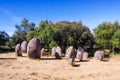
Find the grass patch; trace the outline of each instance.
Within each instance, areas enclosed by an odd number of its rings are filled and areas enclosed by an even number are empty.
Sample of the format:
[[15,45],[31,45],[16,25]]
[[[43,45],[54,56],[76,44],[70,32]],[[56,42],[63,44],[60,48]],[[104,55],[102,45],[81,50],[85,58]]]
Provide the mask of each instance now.
[[63,53],[62,52],[61,57],[65,57],[65,54]]
[[112,55],[110,56],[116,56],[120,57],[120,53],[116,53]]
[[105,54],[105,58],[110,58],[112,55],[112,53],[110,53],[106,52]]

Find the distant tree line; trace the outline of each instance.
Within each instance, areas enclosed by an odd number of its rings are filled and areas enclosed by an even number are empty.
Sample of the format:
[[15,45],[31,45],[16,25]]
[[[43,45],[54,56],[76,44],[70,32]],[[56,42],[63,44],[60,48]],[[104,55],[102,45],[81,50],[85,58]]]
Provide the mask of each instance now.
[[[41,21],[39,25],[36,28],[35,25],[33,22],[28,22],[28,21],[25,17],[21,22],[21,24],[19,25],[16,24],[15,27],[16,27],[16,31],[14,33],[11,38],[10,38],[6,32],[2,31],[0,31],[0,41],[0,46],[4,46],[6,45],[8,47],[16,47],[14,46],[18,43],[20,43],[25,40],[29,41],[30,39],[34,38],[38,38],[41,40],[42,46],[43,47],[49,49],[50,49],[55,46],[60,46],[62,49],[64,53],[68,47],[72,45],[73,46],[77,49],[78,47],[82,47],[85,50],[89,52],[91,52],[95,50],[96,49],[108,50],[113,53],[119,53],[120,51],[120,26],[117,20],[113,23],[109,22],[104,22],[98,25],[93,31],[95,33],[91,33],[91,32],[88,27],[82,24],[82,22],[76,22],[62,21],[54,23],[52,21],[44,20],[46,21]],[[5,41],[3,42],[1,42],[1,41]]]

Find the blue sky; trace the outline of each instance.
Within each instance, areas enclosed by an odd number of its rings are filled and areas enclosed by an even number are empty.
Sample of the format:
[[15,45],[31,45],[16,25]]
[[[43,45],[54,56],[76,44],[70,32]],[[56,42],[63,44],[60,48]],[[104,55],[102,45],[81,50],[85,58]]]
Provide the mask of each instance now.
[[41,20],[50,20],[54,22],[63,21],[63,20],[72,21],[82,21],[82,23],[90,28],[90,30],[94,29],[99,24],[105,21],[109,22],[113,22],[117,20],[120,22],[120,0],[0,0],[0,29],[1,31],[5,31],[10,35],[12,35],[14,33],[15,29],[15,24],[20,24],[20,23],[23,18],[26,18],[30,21],[28,22],[33,22],[38,26]]

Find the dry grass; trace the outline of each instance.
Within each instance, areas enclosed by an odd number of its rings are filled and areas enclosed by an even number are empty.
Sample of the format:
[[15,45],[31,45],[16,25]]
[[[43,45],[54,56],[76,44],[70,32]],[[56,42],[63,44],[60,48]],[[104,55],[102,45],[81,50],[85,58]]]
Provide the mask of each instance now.
[[80,66],[73,67],[67,64],[67,61],[64,59],[60,60],[56,60],[52,57],[42,57],[42,59],[41,60],[37,59],[38,60],[28,59],[26,56],[26,54],[24,54],[24,57],[17,57],[16,58],[15,53],[2,53],[4,54],[0,54],[0,80],[120,80],[120,58],[119,56],[110,58],[109,60],[99,61],[92,59],[82,61],[84,62],[79,62],[76,60],[75,64]]

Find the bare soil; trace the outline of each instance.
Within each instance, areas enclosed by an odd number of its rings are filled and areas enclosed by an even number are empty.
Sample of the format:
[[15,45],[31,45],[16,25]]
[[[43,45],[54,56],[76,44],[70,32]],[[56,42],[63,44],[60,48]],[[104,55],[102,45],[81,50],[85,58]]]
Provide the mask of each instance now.
[[0,54],[0,80],[120,80],[120,57],[114,57],[107,59],[106,59],[103,61],[94,60],[93,58],[83,60],[82,62],[78,62],[77,58],[75,63],[77,65],[74,67],[70,66],[65,58],[61,59],[63,60],[57,60],[53,58],[55,57],[47,56],[43,56],[42,59],[29,59],[25,53],[23,56],[24,57],[16,57],[15,53],[4,53]]

